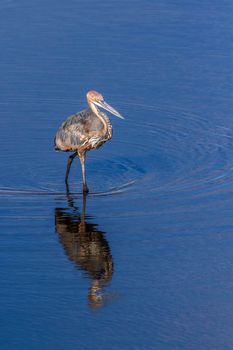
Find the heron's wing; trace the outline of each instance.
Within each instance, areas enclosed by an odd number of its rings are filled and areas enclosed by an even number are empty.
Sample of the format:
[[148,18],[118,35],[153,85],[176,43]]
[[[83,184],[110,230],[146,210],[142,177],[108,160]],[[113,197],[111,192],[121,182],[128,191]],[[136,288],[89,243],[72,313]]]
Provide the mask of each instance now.
[[60,150],[69,151],[76,150],[78,146],[85,144],[89,138],[90,132],[97,129],[101,127],[101,125],[98,119],[90,109],[86,109],[67,118],[62,124],[58,130],[55,137],[55,148]]

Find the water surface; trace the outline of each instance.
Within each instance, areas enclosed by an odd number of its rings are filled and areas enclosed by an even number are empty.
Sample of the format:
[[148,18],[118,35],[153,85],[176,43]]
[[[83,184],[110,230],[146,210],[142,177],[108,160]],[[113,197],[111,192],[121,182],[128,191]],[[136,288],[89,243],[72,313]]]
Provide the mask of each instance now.
[[[233,298],[232,293],[233,257],[232,253],[233,205],[232,46],[233,26],[232,21],[233,9],[231,1],[156,1],[70,1],[3,0],[0,7],[1,60],[0,64],[1,82],[0,113],[1,139],[0,207],[1,211],[0,264],[1,349],[93,349],[189,349],[232,349]],[[81,172],[78,159],[72,167],[70,181],[70,193],[65,192],[64,178],[67,154],[53,151],[53,138],[56,130],[65,117],[84,108],[86,90],[95,89],[103,93],[107,101],[125,116],[125,122],[112,117],[114,138],[100,149],[87,155],[87,175],[91,193],[84,199],[81,194]]]

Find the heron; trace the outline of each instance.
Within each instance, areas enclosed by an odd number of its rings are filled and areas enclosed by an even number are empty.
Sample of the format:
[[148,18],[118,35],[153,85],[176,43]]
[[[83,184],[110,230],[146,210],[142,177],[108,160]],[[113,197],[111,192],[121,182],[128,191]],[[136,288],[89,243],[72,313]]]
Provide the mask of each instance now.
[[68,152],[75,152],[68,157],[65,179],[66,184],[68,187],[68,181],[71,165],[74,159],[78,156],[81,164],[83,184],[83,193],[87,193],[89,191],[86,179],[85,166],[86,152],[93,149],[97,149],[112,138],[112,125],[107,115],[97,107],[103,108],[114,115],[122,119],[125,119],[120,113],[108,104],[105,101],[101,93],[92,90],[87,92],[86,96],[89,107],[88,108],[68,117],[61,125],[56,133],[54,141],[56,150]]

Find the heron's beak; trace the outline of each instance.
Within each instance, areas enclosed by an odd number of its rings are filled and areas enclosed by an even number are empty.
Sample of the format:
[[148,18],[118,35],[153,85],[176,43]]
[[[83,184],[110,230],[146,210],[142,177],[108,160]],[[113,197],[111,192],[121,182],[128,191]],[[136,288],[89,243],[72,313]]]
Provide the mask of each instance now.
[[109,105],[104,101],[95,101],[94,104],[108,111],[114,115],[122,119],[125,119],[121,114],[112,107]]

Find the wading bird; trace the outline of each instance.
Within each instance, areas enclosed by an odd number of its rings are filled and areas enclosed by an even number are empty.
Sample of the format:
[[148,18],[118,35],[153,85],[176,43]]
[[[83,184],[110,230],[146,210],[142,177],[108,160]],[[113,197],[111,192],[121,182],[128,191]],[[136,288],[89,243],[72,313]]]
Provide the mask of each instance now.
[[71,165],[75,157],[79,156],[81,164],[83,181],[83,192],[88,192],[88,190],[85,172],[85,159],[87,151],[98,148],[112,137],[112,126],[109,119],[106,114],[100,111],[98,107],[100,107],[108,111],[119,118],[124,119],[116,110],[105,102],[103,96],[99,93],[95,91],[89,91],[86,96],[89,106],[90,107],[69,117],[62,123],[56,134],[54,142],[55,144],[55,149],[61,151],[70,151],[74,152],[68,159],[65,180],[66,184],[68,184],[68,179]]

